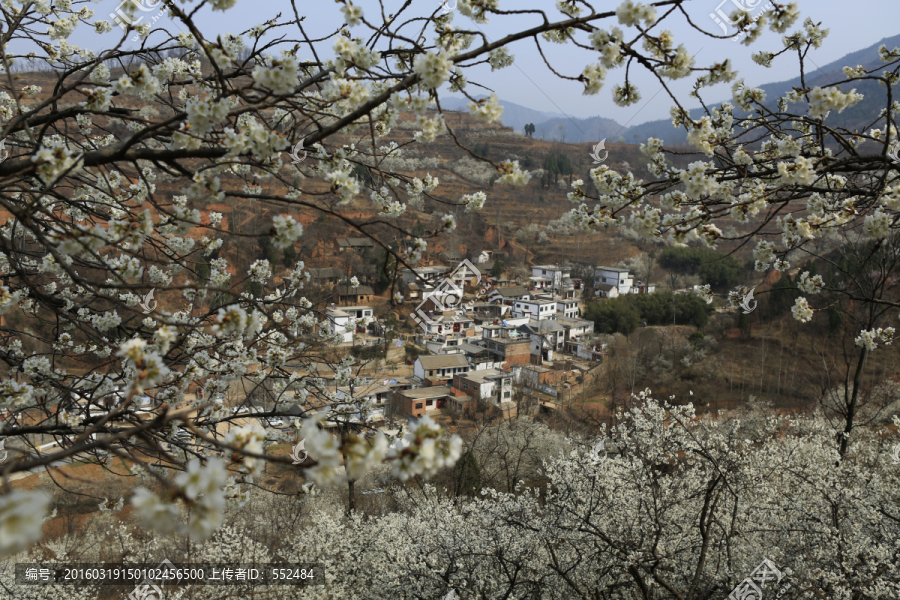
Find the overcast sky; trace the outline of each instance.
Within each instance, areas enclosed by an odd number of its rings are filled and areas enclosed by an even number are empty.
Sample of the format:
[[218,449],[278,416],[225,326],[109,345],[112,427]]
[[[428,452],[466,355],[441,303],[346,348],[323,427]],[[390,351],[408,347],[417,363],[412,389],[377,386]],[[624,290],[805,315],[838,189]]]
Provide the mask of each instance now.
[[[504,99],[533,109],[561,113],[580,118],[602,116],[630,125],[667,117],[671,103],[659,83],[637,67],[633,79],[640,89],[642,100],[635,106],[620,108],[611,101],[611,88],[624,79],[624,69],[612,70],[602,91],[597,96],[583,96],[581,84],[558,79],[545,67],[532,39],[515,43],[509,48],[516,58],[513,66],[491,73],[489,68],[469,74],[468,80],[488,86]],[[824,65],[900,32],[900,0],[858,0],[851,2],[832,0],[798,0],[802,16],[795,27],[807,16],[831,30],[822,48],[809,52],[810,68]],[[706,66],[725,57],[731,58],[735,69],[752,85],[791,79],[797,74],[797,58],[782,57],[768,70],[751,61],[751,53],[761,49],[776,50],[782,49],[781,36],[768,31],[749,48],[739,43],[707,37],[690,28],[681,15],[673,14],[661,26],[674,32],[676,43],[683,43],[696,58],[697,65]],[[204,34],[239,33],[282,12],[286,17],[293,10],[285,0],[237,0],[236,6],[226,12],[201,11],[195,19]],[[297,0],[306,18],[304,25],[309,36],[324,35],[343,23],[339,5],[331,0]],[[492,40],[540,23],[539,17],[533,15],[493,17],[488,24],[477,25],[456,12],[453,23],[459,28],[478,27]],[[590,53],[541,41],[541,45],[554,68],[570,76],[577,76],[586,63],[596,61]],[[723,0],[691,0],[684,5],[693,22],[710,32],[721,32],[710,16]],[[98,50],[117,41],[120,30],[99,37],[82,25],[68,41]],[[555,8],[555,0],[500,0],[501,8],[544,8],[553,19],[564,17]],[[94,6],[97,19],[108,18],[120,0],[102,0]],[[413,0],[416,14],[424,15],[440,6],[442,0]],[[686,101],[694,77],[670,83],[673,91]],[[730,97],[730,84],[707,90],[705,100],[716,101]],[[368,17],[376,17],[381,10],[375,0],[356,0]],[[593,4],[599,11],[614,10],[620,0],[599,0]],[[403,0],[385,0],[386,12],[402,7]],[[600,27],[619,26],[614,18],[596,23]],[[767,0],[742,0],[756,6],[764,6]],[[725,0],[725,13],[732,13],[731,3],[741,0]],[[363,27],[356,27],[351,33],[366,37]],[[309,57],[308,51],[300,51],[301,58]],[[159,23],[173,24],[165,16]],[[152,5],[157,0],[140,0]]]

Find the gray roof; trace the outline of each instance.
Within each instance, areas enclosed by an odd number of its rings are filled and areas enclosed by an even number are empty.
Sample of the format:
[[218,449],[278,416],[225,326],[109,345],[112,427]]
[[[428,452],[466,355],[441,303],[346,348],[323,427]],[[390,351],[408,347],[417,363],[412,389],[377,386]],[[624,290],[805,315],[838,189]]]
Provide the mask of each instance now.
[[470,354],[475,354],[488,351],[483,347],[478,345],[466,343],[462,343],[457,346],[463,353]]
[[624,273],[629,273],[629,269],[614,267],[600,266],[595,268],[598,270],[604,270],[613,272]]
[[433,386],[429,387],[418,388],[396,392],[405,397],[412,399],[421,399],[442,397],[452,395],[451,390],[449,386]]
[[425,370],[445,368],[464,367],[470,366],[464,355],[458,354],[452,355],[428,356],[419,356],[419,360]]
[[344,296],[353,295],[374,295],[374,290],[369,286],[365,285],[361,285],[356,287],[345,286],[340,289],[340,295]]
[[374,247],[374,243],[371,239],[367,238],[337,238],[337,242],[339,246],[344,247]]
[[340,278],[344,276],[343,272],[335,268],[329,267],[327,268],[309,268],[308,271],[312,279],[333,278]]
[[501,296],[506,297],[517,297],[519,296],[530,295],[530,291],[526,287],[522,286],[507,286],[505,287],[498,287],[496,290]]
[[565,328],[554,320],[543,320],[545,321],[532,322],[521,326],[517,329],[524,333],[537,334],[537,335],[553,333],[559,331],[565,331]]
[[556,320],[559,323],[565,326],[574,327],[585,325],[589,325],[593,322],[585,319],[571,318],[562,316],[558,316]]

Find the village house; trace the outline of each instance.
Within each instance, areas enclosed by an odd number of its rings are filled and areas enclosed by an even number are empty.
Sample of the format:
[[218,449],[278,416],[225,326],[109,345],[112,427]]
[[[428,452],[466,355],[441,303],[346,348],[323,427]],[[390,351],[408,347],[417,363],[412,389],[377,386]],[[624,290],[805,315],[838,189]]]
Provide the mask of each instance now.
[[573,319],[578,317],[580,312],[579,306],[580,302],[577,298],[568,298],[570,299],[556,298],[557,321],[561,317],[569,318]]
[[534,298],[533,294],[529,290],[523,286],[508,286],[496,288],[489,296],[489,302],[498,303],[509,306],[514,306],[516,301],[530,300]]
[[327,268],[309,268],[308,270],[311,279],[314,283],[323,284],[337,284],[346,276],[338,269],[329,267]]
[[534,298],[530,300],[516,300],[513,305],[512,314],[515,317],[520,317],[527,316],[532,319],[537,320],[551,320],[556,318],[557,304],[555,300]]
[[368,306],[359,305],[355,306],[342,306],[340,310],[343,312],[348,314],[353,319],[358,321],[360,326],[367,326],[375,320],[373,307]]
[[352,343],[354,338],[354,329],[351,323],[351,318],[350,314],[336,308],[332,308],[327,311],[327,330],[330,335],[340,335],[343,343]]
[[496,361],[508,366],[530,364],[530,349],[531,343],[530,338],[511,328],[503,327],[487,327],[483,328],[483,337],[475,343],[483,347],[496,357]]
[[452,387],[458,389],[472,398],[489,401],[495,404],[511,400],[513,391],[512,383],[514,374],[494,369],[489,369],[454,375]]
[[401,269],[400,274],[404,285],[411,283],[416,283],[420,285],[425,282],[436,284],[445,278],[446,274],[450,272],[450,267],[439,265],[434,265],[430,266],[424,266],[412,269]]
[[473,370],[464,354],[454,354],[452,355],[430,356],[421,356],[415,361],[413,370],[415,377],[424,382],[430,381],[432,385],[437,382],[450,381],[455,374],[467,372]]
[[[601,266],[594,269],[594,286],[595,290],[604,289],[600,287],[610,285],[616,287],[617,291],[616,295],[630,293],[631,289],[634,285],[634,281],[628,270],[619,268]],[[608,295],[605,297],[615,297],[615,295]]]
[[335,394],[339,400],[347,403],[362,404],[359,411],[355,412],[351,420],[362,419],[362,412],[365,411],[368,421],[384,419],[386,410],[392,392],[390,388],[374,381],[351,390],[349,386],[336,388]]
[[368,238],[336,238],[334,243],[335,245],[335,249],[339,252],[351,251],[362,252],[368,248],[374,248],[374,243],[372,239]]
[[504,363],[496,356],[483,346],[478,344],[470,343],[462,343],[457,346],[460,353],[464,354],[470,365],[477,371],[491,369],[501,369]]
[[569,284],[571,268],[557,265],[536,265],[531,267],[532,275],[529,279],[534,289],[544,289],[559,290]]
[[449,385],[438,385],[436,386],[424,387],[394,392],[392,398],[393,405],[392,410],[393,414],[405,415],[417,419],[432,411],[445,408],[448,398],[454,397]]
[[338,294],[340,304],[350,305],[355,306],[371,302],[374,296],[374,289],[367,285],[361,285],[354,287],[347,285],[339,287]]
[[562,351],[564,346],[565,328],[555,321],[546,320],[544,321],[535,321],[519,327],[518,331],[530,338],[529,352],[532,358],[532,364],[540,364],[545,360],[553,360],[553,352]]

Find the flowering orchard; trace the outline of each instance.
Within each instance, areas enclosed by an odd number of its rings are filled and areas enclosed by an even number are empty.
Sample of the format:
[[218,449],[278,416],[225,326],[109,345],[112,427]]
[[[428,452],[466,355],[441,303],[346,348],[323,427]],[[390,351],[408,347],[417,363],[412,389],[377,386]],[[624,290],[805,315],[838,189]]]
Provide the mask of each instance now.
[[[248,506],[225,508],[225,523],[208,540],[184,542],[130,529],[107,513],[93,514],[91,526],[45,544],[59,562],[146,562],[165,555],[170,561],[273,562],[281,557],[318,563],[325,587],[297,588],[252,588],[253,597],[268,600],[441,599],[453,589],[462,600],[497,598],[554,600],[655,598],[664,599],[724,599],[766,558],[779,567],[787,599],[826,598],[894,600],[900,593],[900,519],[900,470],[890,457],[891,440],[871,432],[841,461],[830,427],[819,416],[780,417],[769,408],[752,408],[737,418],[697,416],[691,406],[670,406],[643,392],[634,399],[640,405],[622,413],[619,424],[597,438],[564,438],[560,432],[529,422],[508,423],[480,435],[471,450],[491,486],[463,502],[426,483],[422,488],[393,486],[377,498],[395,506],[377,517],[355,514],[347,519],[334,489],[323,489],[288,529],[283,526],[294,498],[252,490]],[[29,599],[94,598],[103,588],[56,586],[23,587]],[[0,560],[0,582],[9,581],[16,562],[38,562],[38,548]],[[237,589],[195,585],[190,598],[213,600]],[[537,473],[520,465],[535,456],[541,466]],[[540,475],[548,485],[531,486],[523,480]],[[762,597],[773,598],[777,588],[768,587]]]
[[[503,10],[497,0],[458,0],[456,12],[413,13],[409,3],[390,16],[381,5],[337,2],[345,25],[327,32],[305,20],[302,3],[240,33],[205,35],[194,8],[228,11],[236,0],[164,1],[169,20],[139,24],[101,52],[67,42],[75,30],[116,31],[83,0],[3,1],[2,61],[6,70],[0,106],[8,158],[0,164],[0,272],[0,356],[7,368],[0,381],[3,434],[10,457],[0,468],[6,478],[75,457],[113,469],[114,458],[126,460],[133,474],[154,478],[165,494],[138,487],[127,499],[152,528],[204,540],[220,526],[228,503],[245,503],[267,461],[290,461],[266,455],[267,447],[290,436],[249,424],[223,432],[219,426],[241,418],[217,400],[237,381],[271,390],[277,400],[267,416],[290,416],[286,408],[313,393],[334,403],[334,409],[292,418],[292,427],[304,438],[311,461],[298,468],[315,483],[358,478],[379,463],[388,463],[395,477],[428,476],[458,460],[462,442],[424,419],[401,439],[329,433],[322,425],[367,415],[367,406],[340,405],[329,384],[359,386],[350,359],[333,365],[331,382],[318,375],[323,352],[338,340],[328,336],[322,309],[303,296],[310,275],[301,261],[276,285],[268,259],[240,271],[227,258],[226,215],[206,206],[263,200],[280,208],[267,233],[274,248],[290,247],[303,237],[300,211],[336,219],[395,255],[397,265],[414,266],[428,247],[423,237],[397,252],[373,232],[383,227],[405,234],[397,219],[426,197],[473,212],[491,203],[485,192],[442,198],[439,178],[393,172],[384,166],[403,159],[403,147],[390,138],[403,112],[414,114],[417,145],[456,134],[440,112],[439,88],[467,95],[473,115],[489,123],[503,115],[496,95],[476,102],[466,74],[479,65],[501,70],[515,61],[508,47],[518,40],[571,45],[596,58],[579,72],[554,71],[561,77],[583,83],[585,94],[598,94],[613,69],[624,73],[611,92],[619,105],[639,103],[642,95],[629,78],[630,67],[648,69],[663,82],[697,75],[697,96],[703,87],[737,78],[727,61],[700,67],[663,26],[666,19],[687,19],[678,0],[645,5],[626,0],[615,11],[599,12],[586,3],[560,1],[549,11]],[[727,104],[694,122],[674,97],[673,120],[708,159],[680,172],[668,166],[658,141],[643,145],[661,181],[648,184],[602,166],[590,172],[600,196],[592,209],[579,181],[574,182],[572,221],[588,230],[626,222],[642,235],[715,246],[724,220],[753,226],[738,235],[755,242],[759,269],[787,267],[787,256],[818,236],[859,228],[867,236],[885,241],[896,228],[900,186],[885,151],[896,137],[895,104],[886,102],[881,127],[861,134],[826,127],[827,113],[858,103],[860,95],[834,87],[797,90],[768,109],[763,94],[736,82],[735,105]],[[36,493],[7,487],[0,499],[0,553],[17,552],[39,538],[48,503]],[[743,44],[752,44],[765,26],[785,34],[785,49],[755,55],[763,65],[820,44],[826,33],[808,20],[796,33],[787,33],[799,18],[796,3],[776,3],[755,21],[742,24]],[[476,27],[489,19],[532,14],[533,25],[490,42]],[[523,186],[531,179],[515,160],[492,162],[467,153],[498,173],[497,183]],[[849,81],[868,78],[894,84],[900,52],[883,49],[884,73],[847,70]],[[872,321],[859,336],[864,352],[891,340],[895,329]],[[807,321],[824,282],[810,275],[794,314]],[[16,74],[28,66],[53,73],[53,86],[24,85]],[[377,209],[371,219],[347,216],[347,204],[363,199]],[[145,316],[139,304],[154,289],[160,308]],[[302,139],[309,156],[295,165],[287,153]],[[59,443],[52,452],[37,453],[36,435]],[[361,166],[375,175],[366,191],[353,171]],[[436,235],[454,230],[457,220],[448,213]],[[303,184],[308,178],[325,181],[326,191]],[[805,102],[809,110],[792,115],[787,108]],[[204,391],[185,407],[189,388]],[[123,47],[136,31],[140,47]],[[632,551],[624,545],[614,552],[625,559]],[[239,292],[248,283],[263,293]],[[560,522],[572,527],[571,515],[559,515]],[[879,304],[897,308],[886,295]]]

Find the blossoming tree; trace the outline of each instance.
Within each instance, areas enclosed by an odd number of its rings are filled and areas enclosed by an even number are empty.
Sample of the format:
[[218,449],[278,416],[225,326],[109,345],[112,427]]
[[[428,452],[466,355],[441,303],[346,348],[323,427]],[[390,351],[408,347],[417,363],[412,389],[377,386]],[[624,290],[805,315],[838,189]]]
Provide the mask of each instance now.
[[[442,116],[438,91],[445,86],[469,96],[472,115],[490,123],[503,114],[496,96],[474,100],[465,73],[482,63],[499,70],[514,62],[508,46],[524,39],[577,46],[598,57],[579,72],[559,76],[584,83],[584,94],[598,94],[610,69],[625,68],[624,80],[612,89],[617,104],[635,104],[642,97],[629,77],[631,65],[647,69],[663,81],[699,74],[697,89],[736,78],[727,61],[701,68],[660,24],[685,16],[679,0],[644,5],[628,0],[606,13],[583,2],[559,1],[557,13],[501,8],[497,0],[458,0],[459,27],[452,12],[414,13],[409,2],[395,16],[340,0],[345,27],[312,38],[298,7],[236,35],[206,36],[194,14],[197,5],[228,11],[236,0],[164,1],[172,27],[139,21],[137,3],[122,4],[125,35],[99,53],[66,41],[78,27],[109,33],[114,26],[77,0],[0,3],[6,23],[0,48],[7,75],[0,101],[8,158],[0,164],[0,206],[7,216],[0,229],[1,358],[8,368],[0,381],[4,440],[13,457],[0,467],[4,477],[78,457],[110,468],[117,457],[172,489],[164,497],[140,487],[129,501],[154,527],[207,539],[221,522],[226,501],[243,502],[266,460],[266,446],[285,437],[251,424],[223,432],[220,425],[242,417],[216,401],[237,380],[268,386],[277,401],[265,416],[287,416],[287,391],[302,401],[310,392],[340,404],[316,367],[322,349],[338,340],[326,334],[325,314],[302,295],[309,276],[302,261],[276,286],[270,261],[259,259],[239,274],[229,260],[224,214],[204,208],[227,200],[270,202],[285,212],[272,220],[269,235],[274,248],[288,248],[304,235],[295,211],[307,211],[336,219],[395,255],[397,265],[413,266],[428,246],[422,237],[400,252],[374,233],[380,226],[402,232],[397,219],[424,196],[477,212],[490,199],[481,191],[455,199],[440,197],[439,179],[392,172],[382,165],[403,153],[391,136],[402,111],[414,114],[419,145],[455,132]],[[836,131],[823,124],[826,113],[858,102],[858,95],[831,87],[799,90],[780,101],[777,114],[766,107],[762,93],[735,83],[735,103],[751,116],[737,118],[730,103],[693,122],[675,97],[674,123],[689,129],[691,142],[717,164],[699,161],[683,172],[668,166],[657,140],[643,146],[660,181],[649,185],[603,166],[591,171],[600,204],[588,208],[581,181],[572,182],[573,221],[588,230],[625,221],[643,235],[715,245],[723,219],[756,225],[742,237],[762,238],[770,221],[782,230],[781,246],[760,238],[756,249],[759,268],[788,268],[783,257],[817,235],[861,223],[869,236],[884,238],[896,224],[900,187],[884,151],[896,135],[891,101],[886,104],[883,129],[862,133]],[[341,477],[357,478],[373,465],[386,460],[399,478],[432,473],[460,457],[461,443],[424,418],[403,440],[328,433],[324,422],[348,422],[368,409],[344,404],[293,420],[312,460],[303,474],[319,484]],[[34,493],[8,490],[0,499],[0,553],[15,552],[38,538],[46,501]],[[747,45],[767,26],[785,33],[799,17],[795,3],[775,5],[758,21],[740,20]],[[537,15],[534,25],[489,42],[476,25],[506,15]],[[351,218],[344,207],[364,192],[353,170],[361,165],[374,177],[367,194],[378,217]],[[14,73],[26,60],[45,64],[56,77],[51,90],[21,84]],[[492,162],[468,153],[498,171],[498,184],[525,185],[531,176],[514,160]],[[810,22],[786,39],[786,52],[819,44],[825,33]],[[360,386],[349,360],[332,365],[334,384]],[[895,81],[899,52],[882,51],[895,70],[879,75],[853,70],[847,76]],[[861,333],[861,343],[889,342],[894,329],[881,327]],[[61,443],[58,450],[38,454],[34,439],[41,434]],[[864,140],[881,144],[877,155],[860,155],[856,149]],[[152,310],[149,292],[180,310]],[[189,406],[180,405],[192,384],[204,392]],[[328,183],[325,193],[302,185],[310,177]],[[807,321],[812,307],[804,297],[794,311]],[[805,99],[809,112],[792,116],[786,108]],[[802,283],[812,296],[823,284],[812,276]],[[457,221],[448,213],[438,234],[454,230]],[[187,521],[178,518],[176,501],[192,507]],[[262,294],[236,291],[247,281],[260,287]],[[754,135],[767,137],[758,149],[750,147]],[[777,55],[763,52],[757,59],[768,64]]]

